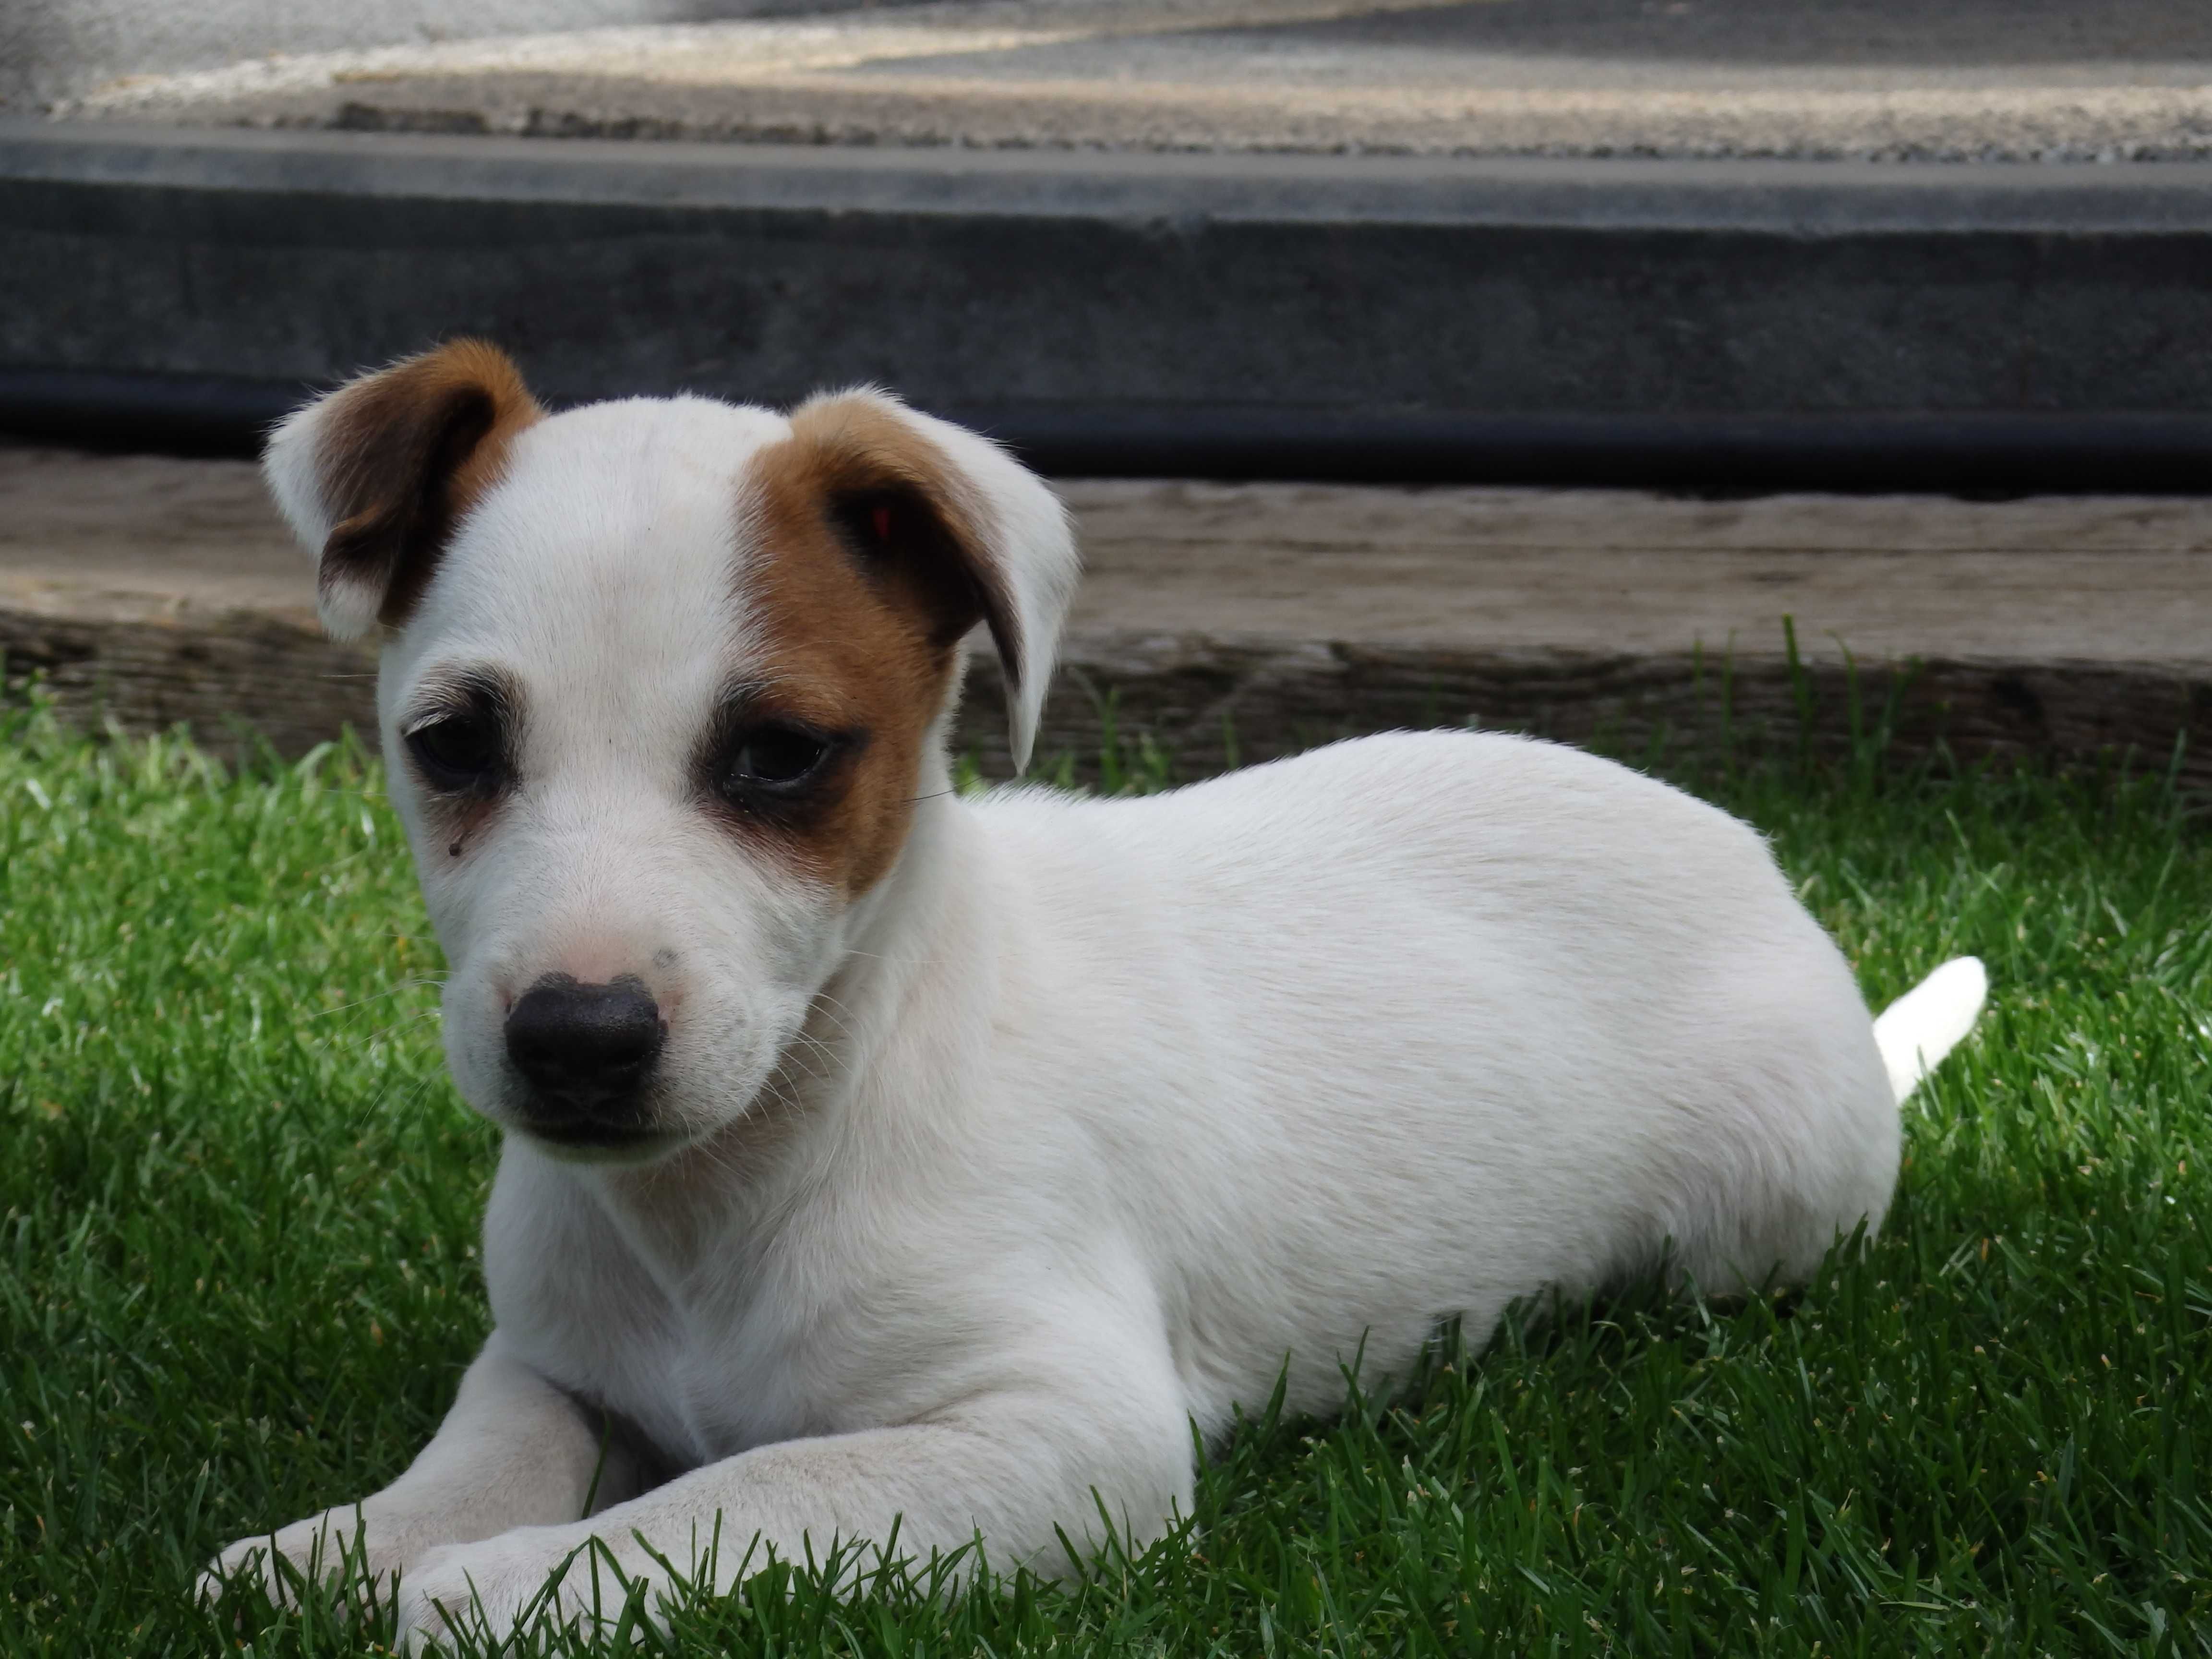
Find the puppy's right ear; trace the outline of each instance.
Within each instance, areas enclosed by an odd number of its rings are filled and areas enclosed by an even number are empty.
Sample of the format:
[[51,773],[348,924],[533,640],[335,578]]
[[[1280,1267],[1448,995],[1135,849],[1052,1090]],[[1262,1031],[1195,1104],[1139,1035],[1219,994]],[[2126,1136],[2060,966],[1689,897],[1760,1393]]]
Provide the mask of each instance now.
[[318,608],[327,631],[342,641],[362,638],[378,626],[404,625],[425,589],[456,524],[499,476],[509,440],[544,416],[510,360],[495,346],[464,339],[356,380],[295,412],[274,430],[264,454],[264,474],[282,514],[319,562]]

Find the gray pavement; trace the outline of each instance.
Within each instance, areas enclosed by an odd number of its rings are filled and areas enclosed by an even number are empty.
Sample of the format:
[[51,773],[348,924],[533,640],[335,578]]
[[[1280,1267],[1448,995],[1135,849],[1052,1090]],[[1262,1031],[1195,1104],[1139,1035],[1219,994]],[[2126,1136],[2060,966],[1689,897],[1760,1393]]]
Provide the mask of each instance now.
[[217,68],[247,59],[288,54],[597,27],[629,26],[836,9],[862,0],[349,0],[341,5],[324,0],[12,0],[0,9],[0,109],[65,97],[131,76]]
[[1974,160],[2159,160],[2212,154],[2212,7],[2168,1],[1847,0],[1813,7],[1773,0],[1484,0],[1445,7],[1361,0],[937,0],[807,17],[547,32],[272,57],[91,87],[64,107],[76,117],[527,134],[879,143],[1425,153]]

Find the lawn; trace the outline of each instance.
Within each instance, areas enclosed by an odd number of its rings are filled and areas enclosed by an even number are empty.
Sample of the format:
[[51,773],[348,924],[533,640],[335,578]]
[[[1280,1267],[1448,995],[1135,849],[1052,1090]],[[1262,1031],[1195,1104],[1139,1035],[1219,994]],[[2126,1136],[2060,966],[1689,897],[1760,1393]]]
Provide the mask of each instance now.
[[[836,1598],[790,1576],[679,1614],[672,1650],[750,1654],[1978,1653],[2212,1652],[2212,1516],[2193,1459],[2212,1438],[2211,836],[2160,777],[2083,779],[1782,759],[1696,775],[1698,787],[1759,823],[1878,1001],[1956,951],[1981,953],[1995,985],[1984,1027],[1907,1112],[1907,1167],[1889,1230],[1801,1296],[1712,1307],[1632,1293],[1511,1331],[1472,1361],[1442,1357],[1416,1393],[1328,1425],[1255,1421],[1206,1473],[1192,1528],[1073,1588]],[[376,766],[344,750],[234,774],[178,742],[92,744],[20,714],[0,738],[0,1656],[374,1652],[380,1632],[325,1614],[225,1623],[192,1606],[191,1577],[221,1542],[380,1486],[426,1439],[484,1328],[475,1231],[495,1144],[443,1080],[434,1021],[439,963]]]

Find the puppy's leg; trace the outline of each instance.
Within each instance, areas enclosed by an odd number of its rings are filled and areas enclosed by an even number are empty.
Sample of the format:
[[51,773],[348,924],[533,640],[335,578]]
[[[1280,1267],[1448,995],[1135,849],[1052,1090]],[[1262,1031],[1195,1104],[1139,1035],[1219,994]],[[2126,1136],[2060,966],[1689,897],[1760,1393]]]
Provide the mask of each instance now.
[[[896,1540],[896,1555],[921,1563],[982,1540],[994,1571],[1024,1565],[1051,1573],[1066,1569],[1056,1528],[1078,1542],[1098,1540],[1101,1507],[1131,1547],[1154,1538],[1176,1511],[1188,1512],[1193,1481],[1188,1420],[1178,1400],[1157,1397],[1142,1411],[1126,1395],[1106,1404],[1091,1397],[964,1401],[957,1419],[771,1444],[692,1472],[584,1522],[525,1528],[482,1542],[436,1551],[417,1561],[401,1584],[400,1632],[419,1649],[425,1636],[449,1642],[455,1629],[502,1637],[549,1617],[556,1625],[613,1626],[634,1589],[656,1624],[670,1575],[723,1592],[773,1552],[787,1563],[824,1562],[836,1547]],[[878,1558],[867,1552],[842,1559],[848,1573],[866,1571]]]
[[431,1442],[392,1485],[355,1504],[340,1505],[268,1534],[243,1538],[222,1551],[200,1581],[204,1596],[219,1595],[222,1583],[256,1559],[273,1597],[287,1593],[275,1559],[281,1557],[312,1580],[331,1581],[357,1556],[367,1575],[386,1581],[432,1547],[487,1538],[519,1526],[543,1526],[579,1520],[597,1474],[599,1503],[625,1495],[635,1478],[626,1456],[611,1445],[602,1468],[603,1434],[584,1409],[514,1357],[496,1331],[464,1377],[455,1402]]

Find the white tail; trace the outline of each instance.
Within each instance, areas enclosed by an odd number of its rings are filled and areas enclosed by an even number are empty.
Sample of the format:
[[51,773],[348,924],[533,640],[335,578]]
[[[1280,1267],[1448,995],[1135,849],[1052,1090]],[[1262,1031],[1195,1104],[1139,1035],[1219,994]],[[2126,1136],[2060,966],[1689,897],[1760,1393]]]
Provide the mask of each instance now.
[[1897,1098],[1901,1103],[1972,1029],[1987,998],[1987,976],[1981,961],[1970,956],[1946,962],[1887,1008],[1874,1021],[1874,1035]]

